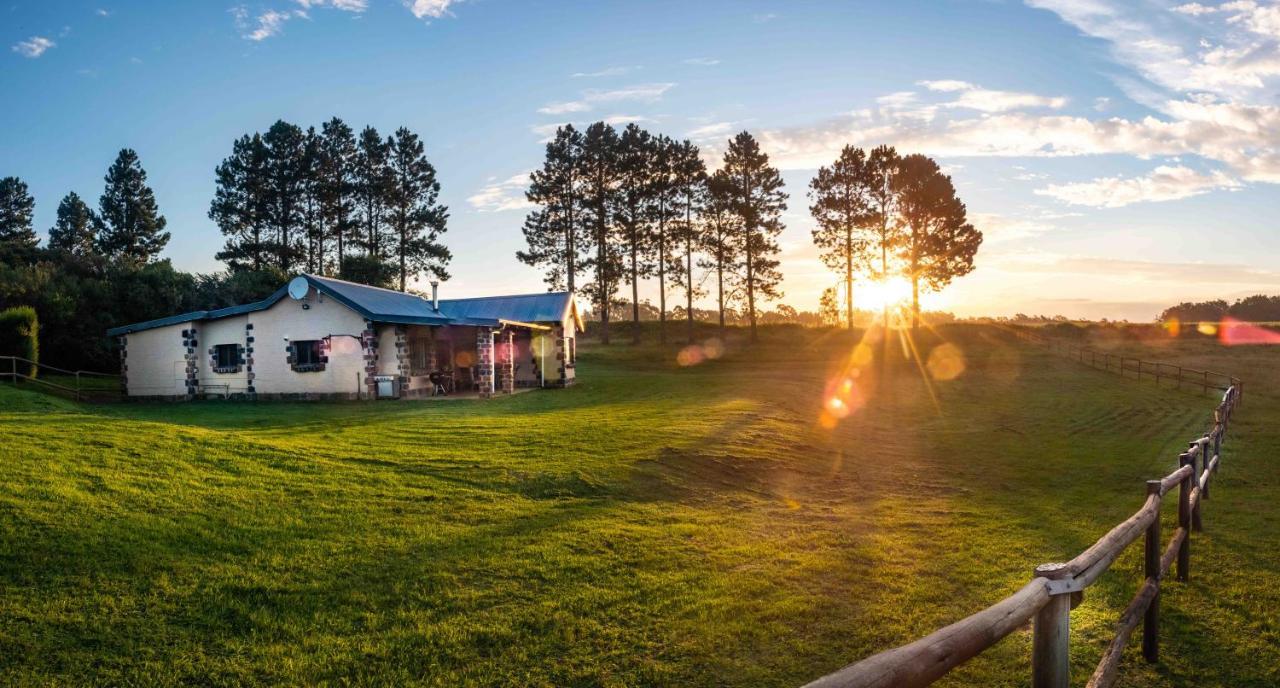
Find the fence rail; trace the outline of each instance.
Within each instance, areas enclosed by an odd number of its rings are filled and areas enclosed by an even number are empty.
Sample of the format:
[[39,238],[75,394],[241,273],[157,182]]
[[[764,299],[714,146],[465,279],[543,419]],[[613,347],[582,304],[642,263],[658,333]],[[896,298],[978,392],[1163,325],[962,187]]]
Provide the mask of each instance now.
[[[119,379],[118,375],[82,370],[69,370],[36,362],[22,357],[12,356],[0,356],[0,380],[9,379],[14,385],[23,384],[32,384],[38,387],[73,397],[77,401],[101,401],[118,400],[121,396],[118,384],[111,390],[85,384],[88,379]],[[50,373],[66,378],[71,378],[70,384],[61,384],[44,378]],[[25,368],[28,372],[20,372],[20,368]]]
[[[1140,509],[1070,561],[1036,566],[1032,580],[1012,595],[983,610],[909,644],[868,657],[808,684],[805,688],[917,688],[933,682],[991,646],[1028,621],[1033,621],[1031,669],[1033,688],[1068,688],[1069,678],[1070,611],[1083,600],[1083,591],[1095,582],[1128,546],[1142,538],[1144,545],[1144,580],[1116,623],[1115,634],[1087,684],[1088,688],[1109,688],[1117,679],[1121,656],[1134,631],[1141,625],[1143,657],[1148,662],[1157,662],[1159,653],[1160,590],[1167,573],[1176,566],[1176,579],[1184,583],[1189,579],[1191,534],[1203,530],[1202,503],[1209,498],[1211,477],[1218,471],[1233,412],[1240,405],[1241,393],[1237,379],[1232,379],[1214,410],[1211,431],[1190,441],[1187,450],[1179,455],[1179,469],[1159,479],[1145,482],[1146,498]],[[1177,526],[1167,545],[1161,549],[1160,506],[1166,495],[1177,489]]]
[[1020,339],[1045,346],[1051,351],[1076,360],[1085,365],[1135,379],[1143,379],[1144,375],[1158,382],[1174,382],[1179,389],[1185,386],[1191,390],[1199,386],[1205,395],[1211,390],[1223,391],[1234,386],[1243,396],[1243,382],[1238,378],[1221,372],[1197,369],[1170,363],[1152,361],[1082,346],[1032,333],[1016,328],[1015,335]]

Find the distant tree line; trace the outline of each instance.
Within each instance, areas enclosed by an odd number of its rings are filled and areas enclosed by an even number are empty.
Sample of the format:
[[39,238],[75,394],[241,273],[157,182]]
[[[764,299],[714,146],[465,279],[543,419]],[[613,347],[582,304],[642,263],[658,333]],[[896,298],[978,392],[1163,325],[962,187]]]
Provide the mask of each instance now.
[[1165,309],[1158,318],[1162,323],[1177,320],[1183,322],[1218,322],[1228,317],[1251,322],[1280,322],[1280,296],[1253,295],[1238,299],[1231,303],[1221,299],[1198,302],[1185,302]]
[[438,202],[440,186],[420,138],[404,126],[384,139],[375,128],[366,126],[357,137],[352,128],[336,117],[324,123],[319,131],[278,120],[264,133],[247,134],[233,142],[231,154],[215,169],[216,191],[208,214],[226,237],[225,247],[216,255],[233,271],[260,271],[270,266],[286,273],[300,270],[405,290],[410,281],[424,273],[445,281],[451,253],[440,241],[447,228],[448,208]]

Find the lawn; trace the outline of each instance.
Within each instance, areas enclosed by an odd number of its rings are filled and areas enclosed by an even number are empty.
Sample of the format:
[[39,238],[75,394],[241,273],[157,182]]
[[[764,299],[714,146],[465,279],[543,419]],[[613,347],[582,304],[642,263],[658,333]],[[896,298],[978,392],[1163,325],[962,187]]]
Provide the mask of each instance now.
[[[955,326],[941,330],[965,355],[962,374],[927,386],[911,367],[896,364],[860,410],[832,429],[818,422],[825,384],[853,347],[848,335],[770,328],[755,348],[731,340],[724,358],[682,368],[675,347],[582,346],[577,387],[489,401],[322,404],[230,403],[83,405],[0,386],[0,685],[793,686],[978,610],[1022,586],[1035,564],[1071,557],[1141,505],[1145,480],[1170,472],[1185,441],[1205,427],[1214,400],[1089,369],[983,327]],[[1280,477],[1277,400],[1260,380],[1242,408],[1193,549],[1191,583],[1168,585],[1164,594],[1162,664],[1147,667],[1132,647],[1122,686],[1273,686],[1280,682]],[[1118,561],[1073,613],[1073,673],[1082,682],[1111,636],[1110,626],[1139,583],[1141,547]],[[1276,352],[1177,342],[1164,346],[1128,342],[1129,351],[1196,361],[1246,378],[1276,374]],[[1024,628],[942,683],[1023,686],[1029,681],[1029,630]]]

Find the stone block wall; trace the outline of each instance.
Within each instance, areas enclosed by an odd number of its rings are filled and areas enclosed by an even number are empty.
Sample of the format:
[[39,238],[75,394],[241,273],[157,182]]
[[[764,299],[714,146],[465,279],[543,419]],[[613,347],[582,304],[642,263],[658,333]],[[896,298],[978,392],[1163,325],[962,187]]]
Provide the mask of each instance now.
[[200,356],[197,350],[198,344],[198,332],[194,323],[190,328],[182,330],[181,334],[185,353],[186,393],[188,397],[194,397],[199,391],[199,362]]
[[479,394],[481,398],[491,398],[494,393],[494,374],[495,370],[494,345],[494,337],[492,331],[488,328],[477,328],[477,345],[476,378],[479,388]]

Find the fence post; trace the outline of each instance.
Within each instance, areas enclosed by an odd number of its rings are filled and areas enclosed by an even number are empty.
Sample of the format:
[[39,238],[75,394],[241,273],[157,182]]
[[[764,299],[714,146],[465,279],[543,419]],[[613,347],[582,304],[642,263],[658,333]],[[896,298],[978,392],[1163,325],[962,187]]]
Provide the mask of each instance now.
[[[1033,688],[1069,688],[1069,646],[1071,594],[1057,594],[1050,597],[1048,602],[1035,614],[1033,630],[1033,654],[1032,658]],[[1052,579],[1065,578],[1069,573],[1065,564],[1059,563],[1037,565],[1034,576]]]
[[[1210,464],[1214,454],[1211,450],[1212,446],[1212,442],[1208,433],[1205,433],[1199,441],[1202,449],[1203,465],[1203,473],[1210,474]],[[1210,487],[1207,481],[1203,489],[1202,499],[1206,501],[1209,497]]]
[[1179,549],[1177,559],[1177,580],[1184,582],[1189,581],[1189,564],[1191,533],[1191,520],[1190,499],[1191,483],[1194,472],[1194,461],[1189,453],[1182,453],[1179,458],[1179,467],[1192,466],[1191,474],[1182,480],[1179,488],[1178,505],[1178,526],[1184,530],[1185,536]]
[[[1192,458],[1192,487],[1198,487],[1205,463],[1203,453],[1198,440],[1189,443],[1188,453]],[[1203,530],[1201,514],[1201,507],[1204,501],[1204,495],[1202,490],[1199,498],[1191,510],[1192,529],[1199,532]]]
[[[1146,579],[1156,582],[1156,592],[1146,611],[1143,624],[1143,656],[1148,663],[1158,662],[1160,585],[1160,520],[1158,510],[1157,515],[1147,529],[1145,539],[1145,558],[1144,567]],[[1147,495],[1159,494],[1161,481],[1153,480],[1146,482]]]

